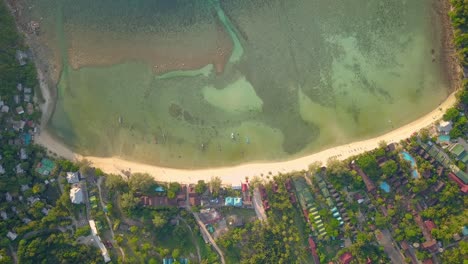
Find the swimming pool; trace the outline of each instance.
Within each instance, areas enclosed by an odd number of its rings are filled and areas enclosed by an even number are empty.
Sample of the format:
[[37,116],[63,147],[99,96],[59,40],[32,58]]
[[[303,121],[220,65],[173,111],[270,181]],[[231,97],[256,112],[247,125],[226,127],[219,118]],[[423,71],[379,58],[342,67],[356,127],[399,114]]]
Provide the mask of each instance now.
[[402,155],[405,160],[410,161],[411,165],[412,169],[413,167],[412,176],[414,178],[419,178],[419,174],[416,169],[416,162],[415,160],[408,152],[404,151],[400,153],[402,154]]
[[438,137],[438,141],[441,142],[448,143],[450,140],[450,136],[448,135],[441,135]]
[[391,192],[390,191],[390,187],[388,183],[384,181],[382,183],[381,181],[380,188],[386,192],[387,193]]

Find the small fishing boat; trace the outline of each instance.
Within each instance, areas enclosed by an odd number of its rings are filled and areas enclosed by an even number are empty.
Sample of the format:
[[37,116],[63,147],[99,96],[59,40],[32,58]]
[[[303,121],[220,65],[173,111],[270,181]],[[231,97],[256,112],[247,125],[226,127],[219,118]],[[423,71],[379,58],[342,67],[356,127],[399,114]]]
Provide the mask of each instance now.
[[235,139],[235,135],[233,131],[231,134],[231,139],[234,140]]
[[122,124],[122,117],[120,115],[118,120],[119,124]]

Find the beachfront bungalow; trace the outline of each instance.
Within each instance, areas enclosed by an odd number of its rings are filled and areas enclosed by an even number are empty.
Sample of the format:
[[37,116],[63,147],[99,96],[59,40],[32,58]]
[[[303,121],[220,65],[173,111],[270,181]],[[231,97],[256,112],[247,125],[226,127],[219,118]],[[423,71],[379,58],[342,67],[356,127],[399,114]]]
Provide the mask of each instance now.
[[233,206],[240,207],[242,206],[242,198],[238,197],[235,197],[233,200]]
[[234,202],[233,203],[233,198],[231,197],[226,197],[225,200],[225,206],[233,206]]
[[450,132],[453,128],[453,124],[452,121],[441,121],[437,127],[437,129],[438,133],[446,135],[450,133]]
[[55,168],[55,163],[51,160],[45,158],[43,159],[42,159],[40,163],[38,163],[36,170],[38,173],[44,176],[48,176]]

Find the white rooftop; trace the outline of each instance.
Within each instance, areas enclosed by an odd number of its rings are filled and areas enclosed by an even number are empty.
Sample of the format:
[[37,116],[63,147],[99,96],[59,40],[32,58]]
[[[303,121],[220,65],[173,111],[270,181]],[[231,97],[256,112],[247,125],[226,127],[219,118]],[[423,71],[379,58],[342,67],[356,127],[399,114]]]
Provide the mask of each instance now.
[[106,247],[105,246],[102,242],[100,236],[99,238],[95,222],[94,220],[89,220],[89,224],[91,228],[92,232],[92,234],[97,245],[101,250],[101,253],[106,263],[110,261],[111,261],[111,259],[108,252]]
[[82,204],[83,202],[83,191],[79,185],[76,184],[71,188],[70,193],[70,198],[72,203],[77,204]]
[[13,241],[14,240],[17,238],[17,234],[13,232],[9,231],[7,234],[7,237],[11,240]]
[[67,176],[66,176],[68,183],[73,184],[78,183],[79,181],[79,172],[67,172]]

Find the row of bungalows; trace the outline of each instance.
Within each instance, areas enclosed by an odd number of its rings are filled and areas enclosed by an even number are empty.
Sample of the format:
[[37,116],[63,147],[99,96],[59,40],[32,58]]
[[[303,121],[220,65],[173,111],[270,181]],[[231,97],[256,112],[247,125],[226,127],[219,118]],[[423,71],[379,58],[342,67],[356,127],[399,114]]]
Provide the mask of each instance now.
[[[468,193],[468,174],[458,168],[447,156],[444,151],[439,148],[433,144],[429,144],[421,143],[422,149],[435,159],[447,169],[452,170],[448,174],[448,178],[454,182],[458,185],[462,193]],[[440,174],[443,174],[443,169],[438,168],[438,175],[440,169]]]
[[295,186],[297,196],[305,217],[306,221],[312,224],[312,229],[316,232],[319,237],[323,237],[327,235],[323,222],[320,215],[319,216],[318,210],[315,204],[313,196],[304,178],[300,177],[293,180],[294,188]]
[[[152,196],[148,196],[144,195],[140,197],[140,201],[143,206],[152,207],[177,207],[181,208],[187,206],[187,202],[191,206],[201,206],[201,200],[200,196],[196,193],[194,185],[187,186],[182,186],[180,190],[177,193],[175,198],[170,199],[165,195],[166,191],[164,187],[158,186],[155,190],[159,195]],[[188,201],[186,200],[188,195]]]
[[340,197],[339,195],[333,187],[332,185],[326,185],[328,184],[324,181],[322,176],[321,176],[319,172],[315,177],[317,182],[318,182],[318,186],[322,194],[326,200],[326,202],[329,207],[333,217],[339,221],[340,225],[340,226],[344,225],[344,222],[337,207],[336,208],[335,203],[332,199],[332,198],[337,202],[339,206],[343,206],[343,202],[340,202]]

